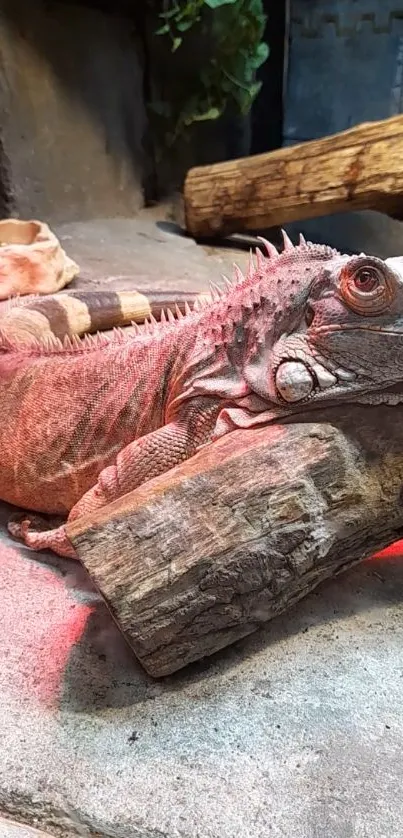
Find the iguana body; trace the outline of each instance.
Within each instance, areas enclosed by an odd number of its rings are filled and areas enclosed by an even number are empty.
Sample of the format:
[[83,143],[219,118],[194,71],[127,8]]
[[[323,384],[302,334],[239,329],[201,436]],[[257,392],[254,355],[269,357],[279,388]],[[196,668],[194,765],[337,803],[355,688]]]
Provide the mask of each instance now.
[[[0,341],[0,394],[2,409],[0,420],[0,499],[27,509],[76,518],[113,500],[193,455],[202,446],[237,427],[251,427],[314,405],[339,401],[399,400],[400,396],[385,389],[403,380],[403,281],[396,266],[372,257],[343,256],[330,248],[304,243],[295,249],[286,237],[282,255],[266,242],[268,258],[259,253],[257,267],[252,263],[245,279],[239,272],[235,283],[208,303],[177,319],[170,317],[134,332],[61,342],[55,338],[37,342],[16,340],[6,328]],[[33,517],[9,525],[12,533],[34,549],[50,548],[61,555],[76,556],[63,526],[36,533],[29,527]]]

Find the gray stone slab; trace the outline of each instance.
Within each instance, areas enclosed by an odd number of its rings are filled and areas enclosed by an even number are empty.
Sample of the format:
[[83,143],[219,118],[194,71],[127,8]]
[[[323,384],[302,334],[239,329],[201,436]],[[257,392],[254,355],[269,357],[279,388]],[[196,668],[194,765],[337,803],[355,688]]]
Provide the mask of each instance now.
[[403,805],[401,791],[403,740],[403,556],[367,562],[326,585],[256,635],[162,683],[153,681],[141,670],[80,565],[24,550],[8,540],[3,526],[8,512],[3,508],[0,547],[0,809],[61,836],[67,831],[130,838],[319,838],[387,838],[403,834]]
[[105,287],[128,291],[132,288],[150,289],[207,290],[210,281],[220,282],[221,273],[231,274],[234,260],[245,270],[248,259],[248,246],[242,249],[229,242],[225,247],[203,247],[184,234],[176,224],[168,218],[162,208],[153,212],[145,210],[133,219],[120,219],[108,218],[62,224],[53,227],[65,250],[80,266],[80,277],[71,284],[70,288],[89,287]]

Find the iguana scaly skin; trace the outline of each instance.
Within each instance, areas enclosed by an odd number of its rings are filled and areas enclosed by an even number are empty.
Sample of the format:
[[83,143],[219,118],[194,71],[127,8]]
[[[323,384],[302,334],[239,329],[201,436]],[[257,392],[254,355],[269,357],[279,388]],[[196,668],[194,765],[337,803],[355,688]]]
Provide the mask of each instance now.
[[[403,399],[403,283],[399,260],[343,255],[330,248],[302,242],[295,248],[284,234],[284,251],[280,254],[266,241],[266,258],[258,251],[256,266],[252,260],[246,277],[236,270],[235,281],[224,291],[217,289],[212,300],[181,317],[162,314],[162,323],[152,322],[133,334],[117,330],[112,337],[100,336],[61,341],[56,338],[24,344],[5,331],[0,338],[0,452],[0,499],[27,509],[74,519],[110,502],[193,455],[198,449],[235,428],[249,428],[311,407],[341,402],[393,402]],[[11,533],[35,549],[50,548],[61,555],[76,557],[63,525],[45,530],[30,516],[9,525]]]

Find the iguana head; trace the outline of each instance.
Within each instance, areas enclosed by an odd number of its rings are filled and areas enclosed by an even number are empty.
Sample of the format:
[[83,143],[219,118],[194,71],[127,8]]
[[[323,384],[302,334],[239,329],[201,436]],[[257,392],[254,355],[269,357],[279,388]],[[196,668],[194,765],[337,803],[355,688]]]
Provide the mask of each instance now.
[[258,272],[244,281],[244,295],[252,288],[253,304],[245,308],[242,320],[238,322],[230,351],[250,389],[260,397],[292,412],[302,406],[343,400],[373,403],[403,401],[403,258],[381,259],[363,254],[355,256],[343,255],[330,248],[306,243],[302,238],[297,248],[285,237],[285,250],[280,256],[266,243],[270,259],[258,259]]

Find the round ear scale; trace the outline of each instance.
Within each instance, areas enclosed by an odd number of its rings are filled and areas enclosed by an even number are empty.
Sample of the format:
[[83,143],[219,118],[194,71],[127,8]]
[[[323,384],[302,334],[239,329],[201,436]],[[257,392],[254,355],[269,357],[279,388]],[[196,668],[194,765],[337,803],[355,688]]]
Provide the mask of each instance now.
[[388,310],[396,297],[397,285],[392,273],[381,259],[362,255],[351,259],[343,268],[341,272],[339,290],[342,298],[348,307],[356,313],[365,316],[377,316]]

